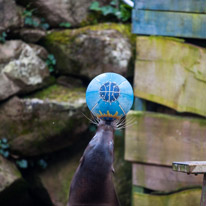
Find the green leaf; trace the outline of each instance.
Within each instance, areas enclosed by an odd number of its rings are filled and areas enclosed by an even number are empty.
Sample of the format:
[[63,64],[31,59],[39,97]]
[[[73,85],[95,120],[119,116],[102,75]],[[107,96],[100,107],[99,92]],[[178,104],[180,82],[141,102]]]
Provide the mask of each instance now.
[[27,10],[26,9],[23,13],[24,16],[28,17],[32,17],[32,11]]
[[3,143],[7,143],[8,141],[6,138],[2,138],[1,141]]
[[38,165],[42,167],[44,170],[47,166],[47,162],[43,159],[40,159],[38,162]]
[[110,5],[115,6],[117,5],[117,1],[119,0],[112,0],[110,3]]
[[54,71],[54,67],[53,66],[49,66],[49,69],[50,73]]
[[2,155],[6,158],[10,157],[9,156],[9,152],[7,151],[3,151]]
[[50,26],[48,23],[44,23],[40,25],[41,27],[42,28],[46,30],[48,30]]
[[69,22],[63,22],[59,24],[60,27],[64,27],[68,28],[72,26],[71,25]]
[[5,143],[1,144],[1,148],[4,149],[8,149],[9,147],[9,145],[7,144],[3,144]]
[[33,21],[31,17],[26,17],[24,21],[26,25],[28,25],[32,26]]
[[20,160],[17,160],[16,163],[20,168],[24,168],[24,169],[28,167],[28,161],[24,159]]
[[39,24],[36,20],[32,19],[32,26],[37,27],[39,26]]
[[114,14],[115,12],[115,8],[114,8],[111,6],[105,6],[101,8],[102,14],[105,16],[109,14]]
[[89,10],[100,11],[101,11],[101,9],[99,5],[99,2],[95,1],[96,2],[92,2],[92,3],[89,8],[91,9]]
[[55,65],[56,63],[56,59],[52,59],[51,62],[51,64]]
[[3,38],[6,38],[7,36],[6,32],[3,32],[2,35]]
[[123,21],[126,21],[130,19],[131,17],[131,8],[126,5],[122,4],[120,6],[120,14],[119,18]]

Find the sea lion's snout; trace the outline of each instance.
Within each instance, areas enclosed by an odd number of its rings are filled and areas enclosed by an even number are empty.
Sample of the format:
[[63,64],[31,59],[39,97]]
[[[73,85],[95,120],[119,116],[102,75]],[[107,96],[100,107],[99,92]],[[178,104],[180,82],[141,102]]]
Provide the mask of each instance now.
[[113,121],[108,121],[100,120],[99,124],[98,125],[98,129],[96,130],[104,130],[104,132],[108,132],[109,131],[114,132]]

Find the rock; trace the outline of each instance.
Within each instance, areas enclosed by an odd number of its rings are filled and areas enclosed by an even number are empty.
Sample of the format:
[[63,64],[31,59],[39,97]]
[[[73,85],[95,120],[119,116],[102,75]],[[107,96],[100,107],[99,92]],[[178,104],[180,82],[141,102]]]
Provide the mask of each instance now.
[[13,153],[26,156],[34,156],[52,152],[60,149],[72,144],[88,127],[88,120],[84,117],[82,113],[87,113],[87,111],[85,96],[85,90],[81,88],[70,89],[55,85],[38,93],[31,97],[26,99],[21,99],[14,97],[0,107],[0,117],[1,121],[0,130],[0,136],[3,136],[9,140],[10,148]]
[[50,52],[54,54],[57,61],[56,67],[60,73],[65,74],[69,74],[83,76],[91,79],[97,75],[104,72],[114,72],[119,73],[123,75],[128,75],[129,65],[132,58],[133,50],[132,44],[133,42],[133,36],[130,32],[130,25],[112,24],[102,24],[95,26],[90,26],[79,29],[58,31],[53,32],[47,36],[44,42],[46,47]]
[[41,38],[45,37],[46,33],[45,31],[38,29],[33,29],[25,28],[20,30],[20,35],[22,39],[26,42],[30,43],[34,43],[38,42]]
[[[62,23],[69,23],[73,26],[79,26],[82,22],[86,21],[89,15],[89,8],[91,4],[95,0],[46,0],[48,1],[40,0],[26,0],[22,1],[18,0],[18,3],[23,4],[25,5],[30,4],[30,6],[37,9],[40,16],[45,18],[46,22],[53,27],[58,27]],[[101,5],[106,4],[107,4],[111,1],[109,0],[97,0]]]
[[73,176],[78,166],[81,155],[82,154],[78,154],[70,158],[64,158],[64,160],[60,159],[59,162],[58,162],[50,167],[39,175],[42,185],[47,191],[53,204],[56,206],[66,206],[68,201],[69,195],[70,184]]
[[15,3],[15,1],[11,0],[0,0],[0,34],[2,31],[6,31],[10,29],[17,28],[21,27],[23,23],[22,22],[22,18]]
[[82,87],[83,85],[82,81],[80,79],[68,76],[59,76],[61,77],[57,78],[57,83],[66,87],[72,88],[75,87]]
[[49,71],[47,66],[44,60],[39,57],[48,56],[44,54],[47,53],[45,49],[39,46],[31,46],[21,41],[17,40],[11,40],[13,41],[8,41],[4,44],[0,44],[0,54],[1,52],[0,61],[0,101],[18,93],[26,93],[40,88],[46,85],[49,79]]
[[7,188],[11,185],[16,181],[17,181],[21,179],[21,175],[17,168],[16,168],[15,164],[4,158],[0,155],[0,192],[1,192]]
[[43,47],[36,44],[29,44],[29,45],[34,51],[38,57],[45,61],[46,61],[48,57],[48,53],[46,49]]
[[34,186],[33,192],[37,196],[42,195],[39,192],[40,188],[48,192],[49,197],[53,204],[49,205],[62,206],[66,206],[68,201],[70,185],[73,175],[77,168],[82,154],[93,134],[87,130],[86,132],[81,135],[79,139],[78,139],[70,146],[60,151],[50,154],[47,161],[48,165],[45,170],[37,171],[33,172],[29,174],[30,184]]

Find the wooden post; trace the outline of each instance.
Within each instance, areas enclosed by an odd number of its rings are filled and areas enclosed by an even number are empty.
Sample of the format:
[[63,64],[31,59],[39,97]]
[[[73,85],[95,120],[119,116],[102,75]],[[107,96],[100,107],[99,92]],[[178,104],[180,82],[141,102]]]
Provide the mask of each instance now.
[[201,201],[200,206],[206,206],[206,175],[205,173],[203,179],[202,192]]
[[187,162],[173,162],[173,170],[179,172],[183,172],[189,174],[204,174],[203,180],[202,191],[200,206],[206,206],[206,161],[191,161]]

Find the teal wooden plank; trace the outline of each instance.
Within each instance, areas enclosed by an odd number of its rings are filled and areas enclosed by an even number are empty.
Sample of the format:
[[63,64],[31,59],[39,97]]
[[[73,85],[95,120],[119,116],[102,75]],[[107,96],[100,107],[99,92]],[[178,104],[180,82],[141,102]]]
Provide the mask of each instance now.
[[171,36],[181,37],[194,38],[200,38],[205,39],[206,37],[206,14],[185,13],[177,12],[168,12],[145,10],[133,10],[133,20],[132,27],[133,33],[140,34],[152,35]]
[[206,13],[206,1],[204,0],[135,0],[135,8],[138,9],[149,10],[168,11],[176,11],[201,13]]
[[141,99],[137,97],[135,97],[134,102],[134,110],[139,111],[145,111],[146,109],[146,105],[145,100]]

